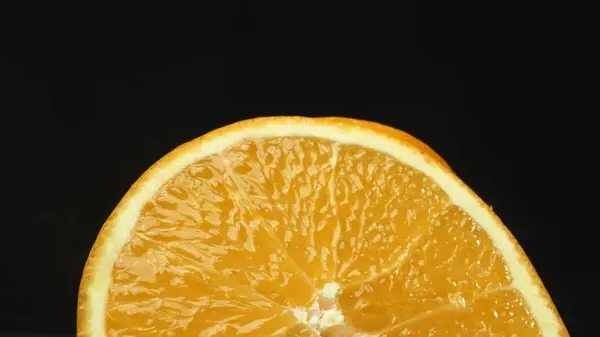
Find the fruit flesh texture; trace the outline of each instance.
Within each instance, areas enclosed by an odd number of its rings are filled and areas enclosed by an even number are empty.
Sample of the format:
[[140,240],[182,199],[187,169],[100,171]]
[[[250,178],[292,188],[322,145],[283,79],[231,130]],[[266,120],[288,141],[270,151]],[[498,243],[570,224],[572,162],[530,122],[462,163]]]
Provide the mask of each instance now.
[[316,299],[317,291],[330,281],[342,286],[337,301],[347,325],[370,335],[394,336],[442,332],[456,336],[503,331],[521,336],[539,336],[539,330],[518,293],[510,288],[511,278],[502,258],[495,250],[489,238],[462,210],[452,204],[443,191],[423,174],[399,162],[390,156],[354,145],[345,145],[314,138],[275,138],[246,141],[195,163],[170,180],[143,209],[131,241],[124,247],[114,268],[107,309],[106,330],[108,336],[131,335],[196,335],[207,336],[244,335],[319,336],[315,330],[294,318],[291,308],[308,308]]

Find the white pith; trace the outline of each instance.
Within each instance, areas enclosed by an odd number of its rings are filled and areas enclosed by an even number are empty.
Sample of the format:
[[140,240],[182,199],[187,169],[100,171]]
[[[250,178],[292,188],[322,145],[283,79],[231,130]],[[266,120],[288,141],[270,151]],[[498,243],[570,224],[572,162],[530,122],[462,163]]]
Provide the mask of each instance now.
[[344,316],[337,306],[337,295],[340,288],[339,283],[331,282],[324,285],[324,288],[317,292],[317,297],[311,306],[307,308],[297,308],[291,309],[299,323],[307,324],[317,332],[322,332],[333,326],[344,324]]

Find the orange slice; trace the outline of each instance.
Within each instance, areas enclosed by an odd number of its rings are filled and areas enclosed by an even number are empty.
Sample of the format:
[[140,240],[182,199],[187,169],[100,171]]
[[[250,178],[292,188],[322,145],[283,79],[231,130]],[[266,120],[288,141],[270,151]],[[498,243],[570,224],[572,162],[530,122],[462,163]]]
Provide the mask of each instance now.
[[224,127],[183,145],[156,163],[134,184],[101,229],[86,265],[80,287],[78,313],[78,335],[89,337],[112,336],[517,336],[568,336],[566,330],[545,288],[517,242],[497,217],[451,170],[435,152],[414,138],[398,130],[370,122],[338,118],[277,117],[248,120]]

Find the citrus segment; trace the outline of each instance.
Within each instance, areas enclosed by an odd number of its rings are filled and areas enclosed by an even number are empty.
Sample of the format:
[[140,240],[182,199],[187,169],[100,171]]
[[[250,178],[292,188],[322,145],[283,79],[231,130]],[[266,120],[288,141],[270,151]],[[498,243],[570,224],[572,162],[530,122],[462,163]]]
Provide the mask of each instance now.
[[329,202],[333,197],[331,193],[331,183],[335,152],[335,143],[325,140],[283,137],[279,138],[251,140],[236,144],[223,153],[235,185],[239,205],[247,210],[253,217],[265,219],[286,252],[296,262],[299,267],[314,283],[318,287],[332,280],[334,271],[334,257],[332,248],[337,229],[335,210]]
[[106,318],[106,336],[179,336],[190,332],[203,333],[208,336],[221,335],[270,335],[284,330],[297,324],[296,319],[292,314],[251,289],[232,282],[224,275],[204,268],[187,258],[183,258],[172,252],[166,247],[134,236],[131,243],[125,247],[114,267],[110,294],[107,305]]
[[484,294],[474,300],[470,306],[463,308],[457,308],[453,306],[442,308],[432,314],[425,314],[398,327],[380,336],[385,337],[421,336],[425,337],[434,336],[453,336],[460,337],[483,336],[505,336],[510,337],[533,336],[543,336],[531,312],[523,302],[522,297],[514,290],[500,290]]
[[352,145],[340,145],[335,174],[336,203],[338,216],[342,226],[340,238],[336,244],[337,254],[337,282],[344,283],[371,278],[384,271],[393,269],[412,245],[428,231],[435,219],[449,203],[448,197],[422,173],[401,163],[389,156],[366,148]]
[[340,296],[339,302],[344,314],[353,325],[365,331],[379,331],[387,327],[410,319],[420,314],[448,304],[458,307],[469,307],[475,296],[484,292],[509,286],[511,281],[502,258],[496,251],[486,234],[463,212],[455,206],[451,206],[438,217],[424,237],[405,259],[401,261],[397,269],[368,281],[355,283],[346,286]]
[[[249,286],[279,304],[290,306],[308,306],[313,296],[313,286],[290,258],[270,231],[270,227],[259,217],[249,212],[240,199],[241,187],[238,182],[239,189],[233,186],[233,178],[225,170],[226,161],[217,155],[189,167],[163,187],[157,194],[156,198],[146,205],[137,225],[139,235],[162,245],[169,250],[198,264],[204,269],[209,269],[223,274],[233,282]],[[173,212],[178,213],[179,217],[169,214]],[[195,208],[202,211],[194,212]]]

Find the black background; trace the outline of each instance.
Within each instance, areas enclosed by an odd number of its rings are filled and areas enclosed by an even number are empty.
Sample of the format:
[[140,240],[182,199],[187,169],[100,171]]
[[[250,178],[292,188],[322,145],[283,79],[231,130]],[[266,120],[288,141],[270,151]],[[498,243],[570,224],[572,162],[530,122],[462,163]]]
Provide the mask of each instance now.
[[408,3],[399,8],[365,8],[227,4],[218,8],[182,9],[172,16],[161,8],[150,16],[144,8],[125,14],[113,9],[108,17],[95,8],[72,16],[50,16],[39,8],[25,20],[10,21],[3,31],[0,63],[3,194],[1,261],[0,330],[74,334],[77,290],[82,268],[99,228],[123,194],[144,170],[174,147],[215,128],[244,118],[269,115],[343,116],[373,120],[405,130],[430,144],[487,203],[491,204],[523,246],[544,281],[572,335],[577,336],[592,332],[591,290],[598,275],[589,263],[597,264],[592,229],[597,223],[597,188],[593,186],[596,128],[592,119],[597,112],[598,81],[596,44],[599,38],[591,24],[597,19],[597,8],[568,9],[563,6],[471,5],[417,5]]

